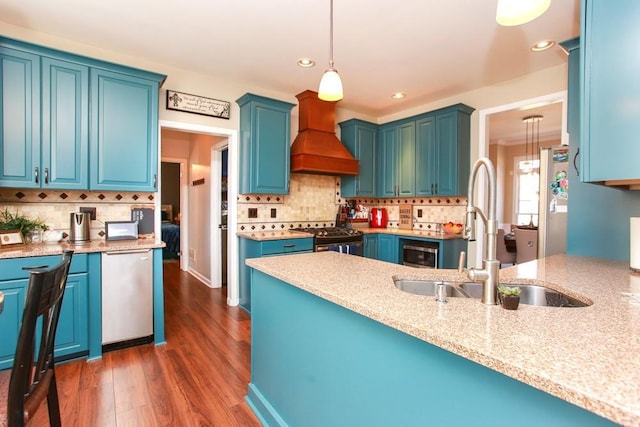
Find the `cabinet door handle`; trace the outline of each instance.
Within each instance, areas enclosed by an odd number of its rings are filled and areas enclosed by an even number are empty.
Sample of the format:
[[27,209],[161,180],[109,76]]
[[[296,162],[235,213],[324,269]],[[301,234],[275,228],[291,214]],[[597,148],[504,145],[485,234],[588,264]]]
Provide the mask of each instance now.
[[292,248],[296,246],[295,244],[286,244],[282,246],[285,248]]
[[153,188],[157,189],[158,188],[157,185],[157,174],[154,174],[153,183]]
[[433,196],[434,192],[434,185],[432,182],[431,187],[431,193]]
[[42,269],[45,269],[49,267],[49,266],[45,264],[46,265],[28,266],[23,266],[22,269],[23,270]]
[[44,171],[44,182],[45,184],[49,184],[49,175],[48,168],[45,168]]
[[435,187],[435,194],[438,194],[438,185],[436,182]]
[[35,183],[38,184],[39,184],[39,168],[37,167],[35,167],[34,173]]
[[579,154],[579,146],[574,157],[573,161],[573,165],[576,172],[576,174],[579,178],[579,174],[580,172],[577,165],[577,161]]

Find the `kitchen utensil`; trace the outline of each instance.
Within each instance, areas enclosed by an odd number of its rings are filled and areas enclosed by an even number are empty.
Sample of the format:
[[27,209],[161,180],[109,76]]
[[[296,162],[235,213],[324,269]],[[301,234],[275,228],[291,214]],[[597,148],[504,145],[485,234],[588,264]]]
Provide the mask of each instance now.
[[69,242],[76,243],[82,242],[86,242],[90,241],[90,213],[72,212],[74,213],[70,213],[70,223]]

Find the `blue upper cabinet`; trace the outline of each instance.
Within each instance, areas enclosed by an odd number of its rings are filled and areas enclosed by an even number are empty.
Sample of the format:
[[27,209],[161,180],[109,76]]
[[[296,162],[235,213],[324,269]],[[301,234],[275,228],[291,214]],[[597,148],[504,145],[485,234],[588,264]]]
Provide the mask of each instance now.
[[90,164],[91,175],[90,188],[96,190],[141,191],[157,191],[158,145],[158,101],[159,81],[100,69],[91,69],[91,111]]
[[399,135],[398,127],[393,125],[385,125],[380,128],[380,138],[377,149],[378,157],[377,166],[378,164],[378,175],[377,192],[379,197],[396,197],[398,192],[397,178],[398,158],[397,150]]
[[240,108],[240,162],[239,193],[244,194],[289,194],[290,159],[291,111],[293,104],[248,93],[236,101]]
[[7,187],[36,188],[40,186],[39,182],[36,177],[40,167],[40,57],[33,54],[0,46],[0,77],[1,81],[0,92],[0,124],[1,128],[0,137],[0,186]]
[[340,139],[350,152],[359,162],[359,174],[355,176],[341,176],[341,193],[342,197],[376,197],[376,169],[377,125],[372,123],[356,119],[352,119],[339,124],[341,131]]
[[378,153],[378,162],[379,174],[378,197],[441,196],[465,195],[470,166],[470,117],[474,109],[463,104],[458,104],[381,126]]
[[60,189],[88,189],[88,165],[89,67],[52,58],[42,57],[42,142],[41,187]]
[[416,162],[419,166],[416,170],[416,196],[429,196],[437,194],[437,177],[435,173],[436,170],[433,164],[435,162],[437,150],[436,147],[436,140],[435,117],[426,117],[416,121]]
[[158,90],[166,76],[104,62],[14,40],[0,37],[0,97],[2,101],[0,116],[0,187],[27,188],[46,188],[78,190],[156,191],[158,159]]
[[640,132],[640,110],[637,106],[640,98],[640,85],[636,84],[640,73],[640,56],[635,54],[640,33],[638,22],[640,18],[640,3],[636,0],[582,0],[582,16],[581,43],[582,95],[580,152],[581,168],[580,179],[586,182],[601,182],[612,185],[640,186],[640,169],[637,162],[640,157],[640,146],[637,142],[637,137]]
[[434,161],[429,167],[433,167],[435,180],[435,195],[445,196],[466,195],[470,166],[470,117],[474,109],[463,104],[459,104],[449,108],[441,110],[435,115],[436,125],[436,139]]
[[398,196],[404,196],[406,197],[415,195],[415,182],[416,160],[415,156],[416,144],[416,126],[415,121],[410,121],[405,123],[401,123],[398,127],[399,134],[397,147],[398,153],[398,172],[397,176]]
[[378,168],[380,172],[378,179],[378,197],[391,197],[412,196],[415,191],[415,120],[409,120],[398,123],[386,124],[381,129],[381,139],[378,149]]

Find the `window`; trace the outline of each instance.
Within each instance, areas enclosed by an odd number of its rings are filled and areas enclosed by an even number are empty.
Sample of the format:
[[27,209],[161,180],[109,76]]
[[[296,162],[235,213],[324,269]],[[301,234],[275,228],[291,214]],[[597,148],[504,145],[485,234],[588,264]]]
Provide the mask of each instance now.
[[525,157],[515,157],[515,167],[516,173],[514,177],[515,181],[514,185],[515,191],[515,217],[518,225],[528,225],[532,223],[534,226],[538,226],[539,190],[539,159],[528,159]]

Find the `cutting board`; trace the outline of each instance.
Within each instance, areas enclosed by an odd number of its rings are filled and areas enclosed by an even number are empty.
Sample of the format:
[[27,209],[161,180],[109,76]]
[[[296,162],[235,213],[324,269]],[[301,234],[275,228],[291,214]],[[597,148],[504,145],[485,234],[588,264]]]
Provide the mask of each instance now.
[[413,209],[412,205],[408,204],[401,204],[399,207],[399,229],[403,229],[412,230],[413,228]]

